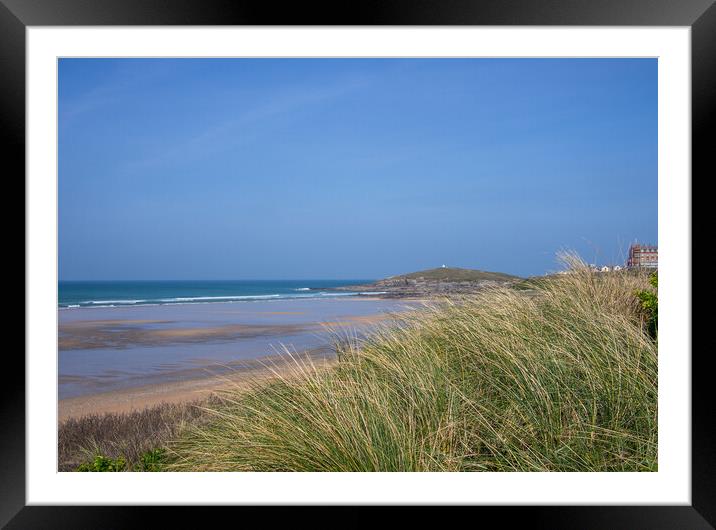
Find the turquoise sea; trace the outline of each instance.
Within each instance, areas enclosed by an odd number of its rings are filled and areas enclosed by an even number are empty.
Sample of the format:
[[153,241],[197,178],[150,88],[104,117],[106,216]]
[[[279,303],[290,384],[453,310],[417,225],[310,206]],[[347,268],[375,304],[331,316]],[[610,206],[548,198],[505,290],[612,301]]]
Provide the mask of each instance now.
[[99,307],[118,307],[142,305],[155,305],[201,303],[304,298],[319,298],[358,295],[358,292],[334,292],[327,289],[335,287],[367,283],[372,280],[360,279],[352,280],[231,280],[193,281],[189,280],[175,281],[59,281],[59,308]]

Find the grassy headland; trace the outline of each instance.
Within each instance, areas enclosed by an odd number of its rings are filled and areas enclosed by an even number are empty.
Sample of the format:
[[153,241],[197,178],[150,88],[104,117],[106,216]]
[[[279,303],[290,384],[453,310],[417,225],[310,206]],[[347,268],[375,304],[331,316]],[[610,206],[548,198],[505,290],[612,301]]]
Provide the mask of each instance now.
[[650,288],[647,274],[620,273],[595,274],[573,255],[565,257],[573,272],[538,283],[535,297],[506,286],[489,287],[470,297],[441,301],[401,317],[399,324],[381,328],[367,339],[342,341],[336,366],[318,371],[309,363],[296,360],[294,374],[239,392],[225,392],[205,409],[208,420],[189,426],[167,445],[169,461],[163,469],[194,471],[651,471],[657,470],[657,344],[647,331],[642,307],[635,293]]
[[513,285],[523,279],[519,277],[503,273],[450,267],[440,267],[386,278],[369,284],[345,286],[331,289],[338,291],[358,291],[367,294],[378,292],[384,297],[407,298],[416,298],[451,297],[463,295],[470,295],[489,287]]
[[452,267],[441,267],[432,269],[410,273],[389,278],[390,280],[413,279],[437,280],[454,282],[459,281],[509,281],[519,279],[518,277],[504,273]]

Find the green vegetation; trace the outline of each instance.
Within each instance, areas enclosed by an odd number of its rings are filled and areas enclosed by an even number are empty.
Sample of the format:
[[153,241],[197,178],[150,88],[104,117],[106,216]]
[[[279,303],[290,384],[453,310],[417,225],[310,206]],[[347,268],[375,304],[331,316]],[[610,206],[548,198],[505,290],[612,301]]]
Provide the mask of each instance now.
[[166,450],[162,448],[156,448],[141,455],[139,464],[137,465],[135,470],[149,472],[160,471],[165,460]]
[[537,295],[530,296],[511,288],[492,288],[474,297],[438,303],[400,317],[399,325],[381,329],[364,341],[344,341],[336,367],[321,370],[296,357],[295,374],[244,392],[229,392],[207,407],[208,420],[188,427],[168,445],[166,470],[199,471],[657,471],[657,344],[644,330],[642,301],[633,293],[649,288],[646,274],[594,274],[575,255],[565,256],[573,272],[536,283]]
[[77,471],[84,472],[116,472],[125,471],[127,468],[127,462],[121,457],[114,459],[98,455],[90,462],[84,463],[77,467]]
[[641,302],[641,306],[648,331],[651,337],[656,338],[658,334],[658,272],[654,271],[649,278],[649,282],[653,289],[645,289],[639,290],[635,293]]
[[444,268],[438,268],[415,272],[403,275],[391,277],[389,280],[412,279],[437,280],[448,281],[483,281],[487,280],[496,281],[506,281],[519,279],[519,277],[503,273],[483,271],[479,270],[446,267]]
[[86,462],[79,465],[76,470],[80,472],[104,472],[139,471],[147,472],[160,471],[164,460],[166,451],[162,448],[156,448],[140,455],[139,462],[133,466],[129,466],[124,457],[111,458],[100,455],[96,455],[90,462]]

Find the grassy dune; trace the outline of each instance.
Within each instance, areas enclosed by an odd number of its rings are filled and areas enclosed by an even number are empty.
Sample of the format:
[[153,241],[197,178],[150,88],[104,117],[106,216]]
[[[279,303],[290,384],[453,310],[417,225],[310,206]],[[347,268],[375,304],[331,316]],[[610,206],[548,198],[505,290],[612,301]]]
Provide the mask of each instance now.
[[228,392],[208,407],[209,420],[188,428],[168,446],[168,471],[653,471],[657,469],[657,343],[647,335],[635,291],[650,288],[645,274],[626,273],[594,274],[575,256],[564,256],[573,272],[542,283],[536,296],[507,288],[495,288],[468,299],[442,302],[402,317],[399,325],[381,329],[365,341],[343,340],[337,367],[321,370],[297,358],[294,374],[246,392]]
[[80,465],[91,462],[96,458],[119,460],[125,463],[126,470],[134,469],[141,466],[142,460],[145,455],[162,448],[166,441],[177,437],[180,431],[189,424],[200,423],[205,419],[202,407],[212,400],[202,402],[179,404],[162,404],[139,411],[124,413],[94,414],[78,418],[71,418],[60,424],[58,431],[58,471],[76,471]]

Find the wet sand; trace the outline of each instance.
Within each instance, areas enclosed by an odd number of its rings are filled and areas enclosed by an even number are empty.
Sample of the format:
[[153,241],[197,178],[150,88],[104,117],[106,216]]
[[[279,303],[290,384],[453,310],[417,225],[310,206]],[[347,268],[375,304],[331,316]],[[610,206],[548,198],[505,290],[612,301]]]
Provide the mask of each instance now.
[[165,403],[180,403],[195,402],[206,398],[213,393],[227,390],[238,391],[251,389],[252,385],[265,383],[278,377],[285,378],[295,377],[300,363],[318,369],[328,368],[336,363],[335,358],[325,357],[324,352],[316,351],[297,355],[295,359],[284,356],[273,356],[237,363],[226,372],[220,375],[210,375],[197,371],[195,378],[169,383],[163,383],[130,388],[59,400],[58,405],[58,421],[62,422],[70,418],[77,418],[89,415],[111,413],[126,413]]
[[100,348],[125,348],[131,345],[155,345],[210,341],[228,341],[239,338],[252,338],[260,336],[276,336],[292,334],[307,330],[307,325],[261,325],[233,324],[214,327],[199,327],[156,329],[140,327],[147,324],[171,324],[172,321],[145,320],[141,321],[109,320],[72,322],[62,327],[58,342],[59,350],[95,349]]
[[289,368],[285,360],[275,355],[287,350],[293,352],[308,352],[314,362],[322,365],[333,362],[335,354],[333,344],[337,338],[359,336],[379,324],[394,318],[394,314],[410,308],[403,303],[376,299],[357,298],[350,300],[331,299],[321,300],[195,304],[180,306],[148,306],[125,308],[97,308],[60,311],[58,333],[59,420],[93,413],[125,412],[164,402],[174,403],[192,401],[208,396],[211,392],[232,386],[244,388],[252,381],[265,380],[274,376],[266,364],[283,373]]

